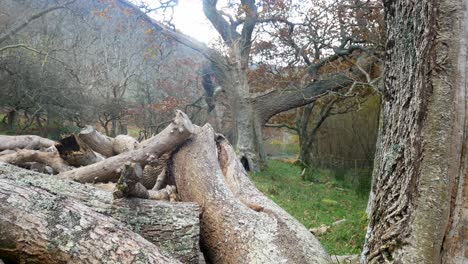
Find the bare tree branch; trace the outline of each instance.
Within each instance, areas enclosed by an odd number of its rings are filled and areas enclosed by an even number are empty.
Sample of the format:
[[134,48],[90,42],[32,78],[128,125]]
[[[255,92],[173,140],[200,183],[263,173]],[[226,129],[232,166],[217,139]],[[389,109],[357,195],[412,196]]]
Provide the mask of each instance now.
[[13,35],[17,33],[28,25],[35,20],[49,13],[59,9],[62,9],[76,1],[72,0],[62,5],[54,6],[42,11],[35,14],[34,14],[28,18],[21,24],[9,30],[5,33],[0,35],[0,44],[7,40],[8,39]]

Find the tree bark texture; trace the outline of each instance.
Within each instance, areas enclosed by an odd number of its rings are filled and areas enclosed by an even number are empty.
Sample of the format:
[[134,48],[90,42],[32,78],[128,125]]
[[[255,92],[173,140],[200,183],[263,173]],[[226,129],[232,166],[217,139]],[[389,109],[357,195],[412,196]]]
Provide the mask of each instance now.
[[397,263],[467,263],[467,234],[466,147],[466,109],[467,17],[467,1],[433,0],[410,2],[409,1],[385,1],[385,17],[387,24],[387,34],[385,70],[385,85],[383,107],[383,121],[380,138],[380,149],[374,171],[373,200],[371,204],[370,221],[362,261],[372,263],[392,262]]
[[29,186],[20,186],[10,180],[0,179],[0,228],[1,232],[0,245],[0,253],[5,260],[15,261],[19,263],[97,263],[101,262],[116,263],[181,263],[176,260],[162,255],[156,246],[125,227],[121,222],[95,212],[94,210],[75,201],[59,195],[55,195],[41,189]]
[[226,97],[229,101],[229,105],[233,119],[232,143],[236,147],[236,151],[240,159],[244,160],[244,164],[247,170],[258,171],[265,165],[266,157],[263,148],[262,124],[259,119],[250,98],[250,86],[248,83],[246,72],[239,67],[226,72],[226,83],[228,96]]
[[193,125],[186,115],[182,111],[177,111],[176,116],[170,125],[167,127],[160,133],[147,141],[143,147],[114,156],[97,163],[58,174],[59,176],[76,180],[83,183],[88,182],[102,182],[117,181],[120,175],[121,168],[125,162],[129,161],[139,163],[143,166],[150,162],[154,162],[163,154],[173,150],[188,139],[192,135],[193,129]]
[[118,154],[136,149],[140,146],[137,140],[130,136],[126,135],[119,135],[114,138],[113,142],[112,147],[114,154]]
[[33,135],[21,136],[10,136],[0,135],[0,151],[11,149],[26,149],[37,150],[47,148],[54,146],[55,141]]
[[199,219],[200,210],[198,205],[191,203],[172,203],[135,198],[114,200],[111,192],[102,190],[90,185],[77,183],[51,176],[37,173],[19,168],[8,164],[0,163],[0,179],[14,181],[16,185],[36,187],[62,197],[68,197],[90,207],[97,212],[115,219],[125,224],[129,228],[160,248],[161,253],[167,256],[173,256],[184,263],[198,263],[199,245],[199,236],[200,232]]
[[227,178],[220,165],[214,131],[208,124],[203,127],[196,129],[196,135],[174,155],[172,167],[180,197],[184,201],[196,202],[201,205],[203,211],[202,218],[202,243],[206,245],[208,260],[214,263],[327,263],[331,261],[322,247],[309,231],[267,198],[262,195],[247,178],[232,149],[230,153],[232,159],[224,163],[224,167],[235,166],[231,183]]

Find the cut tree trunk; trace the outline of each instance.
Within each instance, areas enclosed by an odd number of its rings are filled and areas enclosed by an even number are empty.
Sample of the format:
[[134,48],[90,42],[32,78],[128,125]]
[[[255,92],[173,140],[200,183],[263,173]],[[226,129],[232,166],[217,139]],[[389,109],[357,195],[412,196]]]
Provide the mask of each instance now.
[[369,224],[362,259],[362,263],[468,263],[468,258],[468,200],[466,164],[468,122],[467,117],[467,72],[468,20],[467,1],[442,0],[438,1],[415,1],[410,4],[406,1],[385,1],[387,38],[384,84],[383,119],[379,139],[379,149],[375,164]]
[[65,172],[59,174],[60,177],[70,178],[83,183],[88,182],[102,182],[117,181],[120,175],[121,168],[125,162],[129,161],[139,163],[143,166],[150,162],[154,162],[163,154],[173,150],[178,146],[183,143],[192,135],[193,129],[193,125],[187,116],[182,111],[177,111],[176,116],[170,125],[163,130],[162,132],[150,139],[144,147],[108,158],[103,161],[90,165]]
[[91,126],[87,126],[79,133],[78,137],[92,149],[96,152],[104,156],[105,157],[109,157],[114,156],[113,147],[112,149],[114,139],[102,134],[93,127]]
[[60,157],[58,153],[54,152],[46,152],[34,150],[25,149],[21,149],[13,153],[0,156],[0,162],[4,162],[22,167],[24,167],[26,162],[36,162],[44,164],[50,166],[57,173],[65,172],[72,168]]
[[10,136],[0,135],[0,151],[6,150],[19,149],[26,149],[37,150],[47,148],[54,146],[56,142],[48,139],[33,135],[21,136]]
[[[202,206],[202,241],[206,247],[206,252],[209,260],[213,263],[330,263],[331,259],[320,244],[308,230],[262,194],[253,185],[247,178],[232,149],[230,151],[229,161],[222,162],[226,172],[232,175],[233,182],[230,184],[220,165],[218,157],[214,131],[208,124],[203,127],[196,129],[196,135],[173,156],[173,164],[172,168],[180,198],[184,201],[196,202]],[[227,169],[232,168],[232,172]]]
[[85,166],[104,160],[104,157],[100,154],[95,152],[89,147],[78,137],[73,134],[60,140],[55,146],[59,153],[61,158],[67,162],[68,164],[76,167]]
[[70,199],[55,195],[36,187],[16,185],[12,180],[0,179],[0,225],[1,229],[0,248],[0,254],[4,260],[20,263],[97,263],[101,262],[126,263],[181,263],[177,260],[162,255],[156,246],[125,227],[121,222],[98,213],[90,208]]
[[95,211],[119,220],[132,230],[159,247],[162,253],[167,256],[173,256],[184,263],[197,263],[200,250],[199,245],[199,235],[200,231],[199,220],[200,208],[194,203],[171,203],[152,200],[138,199],[124,199],[114,200],[110,191],[105,191],[90,185],[86,185],[62,179],[52,176],[37,173],[0,162],[0,179],[9,179],[22,186],[33,186],[61,196],[69,197],[90,207]]

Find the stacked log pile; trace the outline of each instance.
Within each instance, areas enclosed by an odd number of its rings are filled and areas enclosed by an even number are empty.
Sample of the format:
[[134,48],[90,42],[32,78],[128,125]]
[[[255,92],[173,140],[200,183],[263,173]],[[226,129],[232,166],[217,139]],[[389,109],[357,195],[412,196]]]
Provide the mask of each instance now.
[[[194,126],[183,112],[177,111],[173,122],[159,134],[147,140],[140,142],[124,134],[111,139],[88,126],[77,135],[71,135],[57,142],[35,136],[0,137],[0,258],[8,262],[33,263],[205,263],[205,256],[208,263],[329,263],[331,260],[317,240],[307,229],[256,189],[237,158],[234,149],[221,135],[217,135],[209,125],[202,127]],[[200,240],[203,246],[203,254],[200,249]],[[21,169],[16,166],[39,171]]]

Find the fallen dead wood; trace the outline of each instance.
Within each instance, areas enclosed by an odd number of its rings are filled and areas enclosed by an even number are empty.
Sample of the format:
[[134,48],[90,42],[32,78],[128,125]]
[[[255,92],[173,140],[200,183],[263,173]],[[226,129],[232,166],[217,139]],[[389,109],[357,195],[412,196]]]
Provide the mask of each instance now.
[[88,145],[91,149],[105,157],[109,157],[114,156],[113,148],[112,147],[114,139],[110,137],[103,135],[92,126],[87,126],[81,130],[78,136],[84,143]]
[[0,135],[0,151],[7,150],[22,149],[26,149],[37,150],[54,146],[55,141],[37,136],[33,135],[15,136],[10,136]]
[[0,156],[0,162],[3,162],[11,164],[22,167],[26,167],[25,163],[32,162],[36,162],[44,164],[49,166],[57,173],[68,171],[71,167],[60,157],[58,153],[54,152],[46,152],[35,150],[21,149],[13,153]]
[[155,136],[142,147],[137,149],[119,154],[119,155],[108,158],[100,162],[58,174],[59,176],[76,180],[83,183],[88,182],[102,182],[115,181],[119,178],[120,172],[120,168],[125,162],[129,161],[139,163],[143,166],[149,162],[153,162],[159,158],[162,154],[173,150],[188,139],[192,135],[193,129],[193,125],[187,116],[182,111],[177,111],[176,116],[170,125],[163,130],[162,132]]
[[167,177],[167,171],[168,163],[173,153],[166,153],[159,157],[156,162],[146,165],[143,170],[143,174],[141,182],[147,189],[158,190],[162,189],[166,183]]
[[114,140],[112,146],[113,151],[115,155],[136,149],[139,147],[139,143],[137,140],[130,136],[126,135],[119,135],[114,138]]
[[13,181],[0,178],[0,224],[2,235],[0,242],[0,253],[4,260],[20,263],[94,263],[102,262],[125,263],[181,263],[175,259],[162,255],[156,246],[125,227],[121,222],[98,213],[90,208],[70,199],[56,195],[35,187],[18,185]]
[[[192,201],[200,204],[203,210],[202,219],[202,241],[206,245],[208,260],[214,263],[330,263],[331,259],[320,244],[308,230],[267,198],[257,191],[253,191],[254,185],[241,182],[239,187],[249,189],[246,191],[256,196],[253,201],[242,196],[240,191],[228,184],[217,156],[217,148],[214,131],[208,124],[201,128],[197,128],[194,137],[173,156],[173,164],[172,168],[180,198],[184,201]],[[238,160],[232,161],[226,159],[229,163],[224,162],[223,168],[232,167],[235,171],[231,173],[233,180],[246,181],[243,174],[239,175]]]
[[200,207],[193,203],[172,203],[134,198],[114,200],[111,192],[102,190],[91,185],[78,183],[48,175],[41,174],[23,169],[4,163],[0,163],[0,179],[7,179],[13,181],[18,185],[25,186],[33,186],[62,196],[71,198],[90,207],[95,211],[116,219],[127,225],[127,227],[159,247],[164,255],[173,256],[184,263],[198,263],[199,252],[199,236],[200,230],[199,221]]
[[143,174],[143,170],[138,163],[133,163],[127,162],[124,166],[122,170],[121,175],[116,185],[116,191],[113,192],[114,198],[132,197],[157,200],[176,201],[177,199],[177,195],[175,186],[169,185],[164,189],[152,190],[148,190],[141,182]]
[[[295,263],[301,262],[298,256],[311,255],[317,256],[316,260],[310,256],[308,260],[312,263],[319,260],[321,258],[325,259],[326,255],[325,251],[318,240],[300,223],[283,209],[258,190],[249,178],[241,162],[237,157],[234,149],[225,138],[221,136],[217,136],[218,156],[219,162],[224,175],[224,179],[227,185],[236,198],[248,207],[256,211],[263,212],[274,218],[278,226],[278,232],[282,235],[277,238],[277,243],[287,245],[290,241],[294,241],[295,250],[300,253],[295,256],[291,256]],[[290,249],[283,247],[279,249],[287,256]]]
[[56,142],[55,146],[58,151],[61,158],[66,161],[69,165],[77,167],[89,165],[101,161],[105,159],[102,155],[95,152],[85,143],[78,137],[73,134],[72,135],[62,138],[57,144]]

